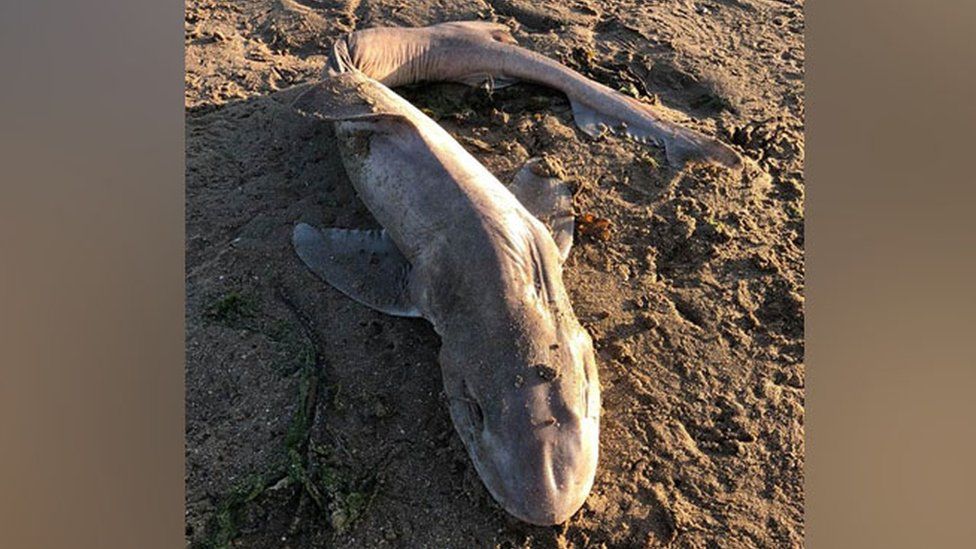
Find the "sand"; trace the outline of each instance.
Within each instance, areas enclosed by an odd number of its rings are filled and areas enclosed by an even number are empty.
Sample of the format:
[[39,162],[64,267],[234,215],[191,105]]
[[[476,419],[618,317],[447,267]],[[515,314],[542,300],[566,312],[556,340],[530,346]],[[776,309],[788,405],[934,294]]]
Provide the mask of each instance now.
[[[186,515],[186,541],[198,546],[281,547],[781,547],[803,545],[804,380],[803,303],[803,2],[726,0],[694,2],[395,1],[243,0],[235,3],[188,0],[186,10]],[[499,509],[481,484],[449,419],[437,362],[438,338],[423,320],[391,318],[366,309],[326,286],[303,267],[289,246],[291,227],[299,220],[322,226],[371,227],[376,224],[356,197],[336,155],[331,129],[298,116],[285,105],[296,87],[317,79],[332,40],[346,31],[380,25],[416,26],[468,18],[508,23],[522,45],[552,56],[606,84],[673,109],[688,125],[732,144],[750,161],[742,175],[705,167],[676,171],[659,150],[614,137],[592,139],[574,127],[566,98],[550,89],[521,85],[492,93],[454,85],[427,85],[397,90],[436,119],[504,182],[531,156],[546,154],[562,162],[573,190],[581,230],[563,275],[576,312],[596,342],[603,395],[601,460],[594,489],[583,509],[565,525],[543,528],[521,524]]]

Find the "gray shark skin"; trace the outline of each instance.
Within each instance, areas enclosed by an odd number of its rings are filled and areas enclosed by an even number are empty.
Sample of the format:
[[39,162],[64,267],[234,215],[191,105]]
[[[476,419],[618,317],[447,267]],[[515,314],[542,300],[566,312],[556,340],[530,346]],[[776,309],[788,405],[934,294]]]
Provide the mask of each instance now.
[[688,163],[713,163],[737,170],[742,168],[742,159],[736,151],[719,141],[666,120],[656,108],[591,80],[554,60],[519,46],[505,25],[478,21],[444,23],[420,28],[377,27],[346,34],[334,44],[332,55],[326,69],[326,75],[358,70],[390,87],[428,81],[448,81],[497,87],[519,81],[531,82],[554,88],[566,94],[572,105],[576,125],[593,137],[606,132],[624,135],[641,142],[651,142],[664,147],[669,163],[678,167]]
[[[301,112],[333,122],[341,156],[353,186],[385,231],[348,237],[335,230],[321,231],[304,224],[296,227],[293,242],[299,255],[312,270],[345,293],[378,309],[403,316],[421,316],[431,322],[442,342],[439,359],[452,420],[485,486],[499,505],[518,519],[538,525],[562,524],[581,507],[593,484],[598,458],[600,391],[592,341],[575,316],[562,280],[562,260],[567,250],[565,211],[531,213],[519,199],[436,123],[382,84],[353,69],[328,77],[297,98],[293,106]],[[357,269],[366,269],[376,263],[393,279],[378,287],[375,279],[364,287],[354,280]],[[554,218],[560,246],[540,218]],[[555,196],[549,202],[554,211],[566,199]]]

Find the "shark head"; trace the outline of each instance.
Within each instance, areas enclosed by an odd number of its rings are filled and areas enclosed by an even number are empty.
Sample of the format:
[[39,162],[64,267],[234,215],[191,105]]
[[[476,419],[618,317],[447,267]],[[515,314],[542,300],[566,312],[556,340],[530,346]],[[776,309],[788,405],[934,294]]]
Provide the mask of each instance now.
[[[523,521],[539,525],[552,525],[564,522],[582,506],[593,484],[598,456],[600,394],[591,340],[581,327],[543,338],[544,348],[521,353],[492,334],[485,334],[484,346],[509,347],[508,359],[489,352],[484,361],[469,349],[462,359],[467,367],[443,368],[451,416],[481,479],[496,501],[508,512]],[[453,361],[455,351],[442,347],[441,363]]]
[[531,269],[513,269],[507,272],[528,272],[527,276],[510,276],[504,297],[495,296],[494,305],[483,300],[472,308],[464,330],[443,334],[440,359],[452,420],[484,484],[497,502],[508,512],[522,521],[538,525],[552,525],[564,522],[582,506],[592,486],[598,459],[600,391],[592,341],[573,313],[561,281],[561,267],[551,240],[543,242],[546,254],[529,253]]

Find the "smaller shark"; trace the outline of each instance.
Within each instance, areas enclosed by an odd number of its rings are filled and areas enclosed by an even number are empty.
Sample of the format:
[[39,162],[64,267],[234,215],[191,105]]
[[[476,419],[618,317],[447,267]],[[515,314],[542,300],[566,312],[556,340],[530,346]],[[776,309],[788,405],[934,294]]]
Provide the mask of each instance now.
[[417,28],[379,27],[349,33],[335,42],[325,73],[329,75],[356,70],[390,87],[428,81],[452,81],[474,86],[502,87],[521,81],[552,87],[566,94],[570,101],[577,126],[590,136],[597,136],[606,131],[664,147],[669,164],[680,166],[686,163],[714,163],[736,170],[742,168],[742,159],[735,150],[719,141],[666,120],[656,108],[596,82],[554,60],[519,46],[506,25],[479,21],[452,22]]

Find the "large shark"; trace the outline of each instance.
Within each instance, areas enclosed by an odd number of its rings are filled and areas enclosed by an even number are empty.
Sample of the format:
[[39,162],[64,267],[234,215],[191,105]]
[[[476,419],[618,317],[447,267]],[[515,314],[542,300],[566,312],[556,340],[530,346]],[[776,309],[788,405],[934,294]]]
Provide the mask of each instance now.
[[589,133],[605,130],[664,145],[671,162],[710,161],[737,168],[739,156],[724,144],[663,120],[650,107],[589,80],[554,61],[518,47],[503,25],[463,21],[416,29],[375,28],[352,33],[337,41],[324,78],[294,100],[296,109],[333,123],[342,160],[355,190],[383,229],[366,231],[296,225],[293,246],[306,265],[327,282],[356,301],[391,315],[426,318],[441,338],[440,364],[452,420],[486,488],[502,507],[520,520],[544,526],[564,522],[582,506],[593,484],[598,458],[600,389],[592,341],[575,316],[562,280],[562,265],[573,243],[572,195],[545,160],[532,159],[506,187],[436,123],[387,87],[432,80],[501,85],[521,79],[553,86],[569,95],[577,124]]
[[310,269],[339,290],[363,304],[392,315],[422,317],[431,322],[442,341],[439,359],[452,419],[488,492],[513,516],[533,524],[548,525],[563,522],[579,509],[591,488],[597,466],[600,404],[599,383],[591,339],[577,320],[562,281],[562,264],[572,244],[572,195],[541,159],[526,164],[508,189],[434,121],[386,87],[358,72],[347,72],[314,85],[293,103],[299,110],[334,122],[340,155],[356,192],[384,229],[377,231],[323,229],[299,223],[292,234],[296,252]]
[[440,364],[453,422],[487,490],[510,514],[530,523],[546,525],[563,522],[580,508],[594,481],[599,443],[600,390],[592,342],[576,318],[562,282],[562,264],[572,242],[572,200],[567,188],[539,161],[528,163],[508,189],[440,126],[390,89],[356,71],[319,82],[295,101],[297,109],[333,121],[340,154],[355,190],[384,229],[380,231],[321,229],[299,223],[293,234],[294,249],[310,269],[349,297],[388,314],[427,318],[441,338]]

